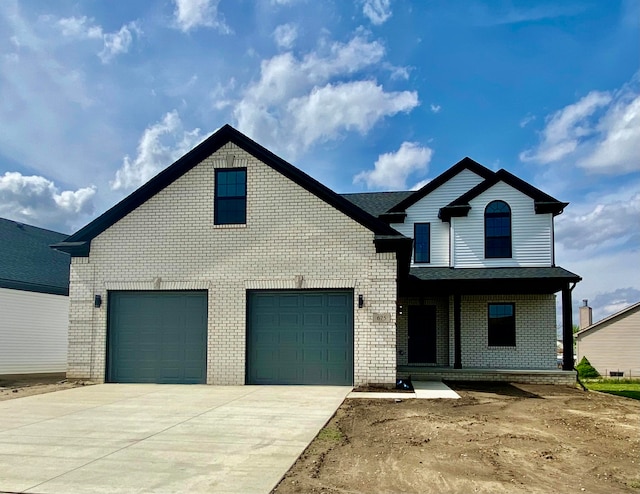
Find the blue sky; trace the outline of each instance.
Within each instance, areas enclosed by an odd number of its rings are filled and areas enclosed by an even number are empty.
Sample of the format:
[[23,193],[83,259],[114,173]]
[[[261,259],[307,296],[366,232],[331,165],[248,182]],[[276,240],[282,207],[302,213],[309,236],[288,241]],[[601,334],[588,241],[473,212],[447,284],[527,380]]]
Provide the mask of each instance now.
[[422,185],[467,155],[494,170],[504,168],[571,205],[556,220],[556,263],[583,276],[574,293],[574,306],[587,297],[597,320],[640,299],[640,3],[636,1],[419,1],[369,0],[341,1],[282,0],[42,1],[0,1],[0,216],[70,234],[104,211],[227,122],[338,192],[410,189]]

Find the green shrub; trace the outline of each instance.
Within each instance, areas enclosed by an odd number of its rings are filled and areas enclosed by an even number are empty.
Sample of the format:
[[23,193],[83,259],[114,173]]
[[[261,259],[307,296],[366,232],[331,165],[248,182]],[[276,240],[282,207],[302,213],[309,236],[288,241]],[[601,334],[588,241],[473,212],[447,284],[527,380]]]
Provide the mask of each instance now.
[[591,365],[587,358],[583,356],[583,357],[576,367],[576,369],[578,372],[578,376],[583,379],[596,378],[600,377],[600,375],[596,369]]

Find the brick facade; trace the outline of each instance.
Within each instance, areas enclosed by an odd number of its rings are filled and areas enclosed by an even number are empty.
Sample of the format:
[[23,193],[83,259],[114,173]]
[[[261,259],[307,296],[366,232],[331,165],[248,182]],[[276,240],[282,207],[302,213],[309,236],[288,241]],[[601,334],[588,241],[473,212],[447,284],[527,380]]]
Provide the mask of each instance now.
[[[208,329],[207,384],[245,384],[246,291],[252,289],[279,289],[348,288],[354,290],[354,384],[393,383],[396,377],[396,253],[376,253],[372,232],[232,143],[228,143],[92,240],[90,257],[73,257],[70,286],[69,377],[104,381],[105,370],[108,294],[109,290],[176,290],[203,289],[208,291]],[[214,169],[224,167],[247,167],[247,225],[214,226],[213,221]],[[373,322],[374,313],[391,314],[388,322]],[[95,294],[101,295],[104,302],[100,308],[94,308]],[[357,296],[364,296],[364,308],[358,308]]]

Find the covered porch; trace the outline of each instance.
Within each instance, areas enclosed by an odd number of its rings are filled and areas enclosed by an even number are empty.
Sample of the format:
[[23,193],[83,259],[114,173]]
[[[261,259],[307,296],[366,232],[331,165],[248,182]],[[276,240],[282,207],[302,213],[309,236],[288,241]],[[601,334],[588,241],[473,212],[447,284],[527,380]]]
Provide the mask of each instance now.
[[[532,268],[495,268],[467,269],[418,267],[411,269],[408,276],[399,287],[398,311],[397,374],[401,378],[499,381],[566,384],[575,381],[573,346],[571,291],[580,277],[560,267]],[[556,353],[556,303],[555,294],[562,292],[564,358],[562,370],[557,368]],[[509,321],[514,326],[510,329],[502,330],[500,326]]]

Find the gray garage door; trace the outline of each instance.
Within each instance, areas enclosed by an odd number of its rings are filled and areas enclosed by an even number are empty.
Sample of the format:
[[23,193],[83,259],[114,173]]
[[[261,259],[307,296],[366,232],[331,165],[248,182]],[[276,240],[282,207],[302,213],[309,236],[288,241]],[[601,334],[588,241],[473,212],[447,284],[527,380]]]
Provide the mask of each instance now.
[[247,384],[318,384],[353,385],[353,291],[254,291],[248,293],[247,380]]
[[151,291],[147,292],[109,292],[107,381],[111,382],[134,383],[183,383],[187,384],[206,383],[207,292],[202,291]]

